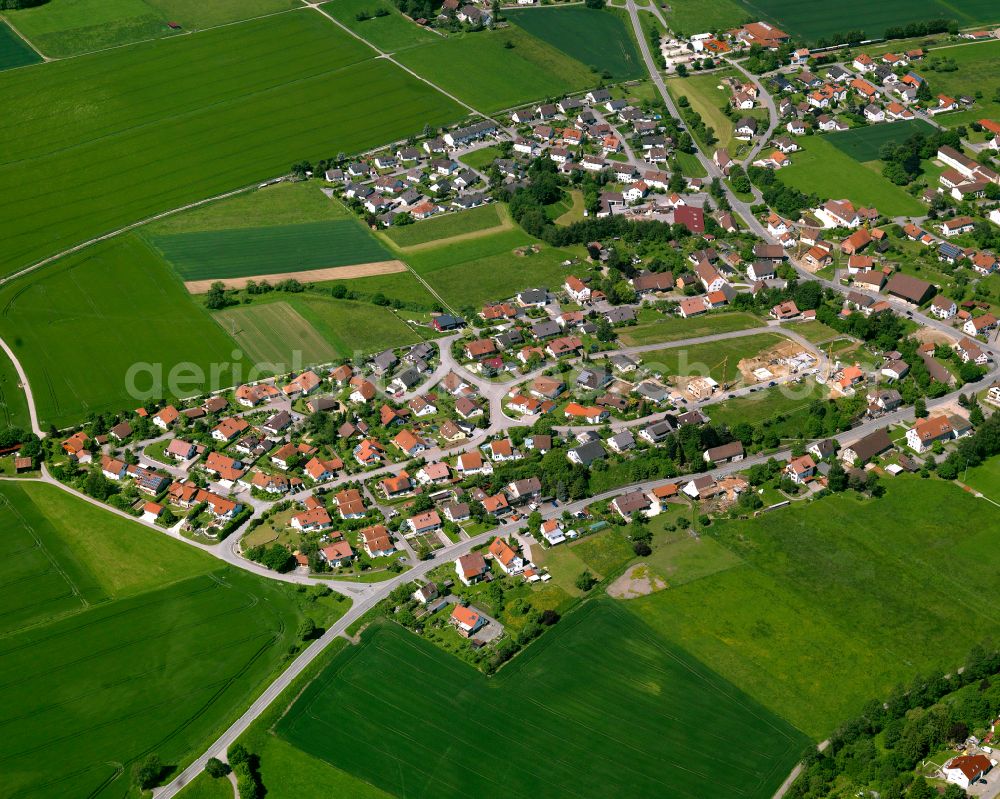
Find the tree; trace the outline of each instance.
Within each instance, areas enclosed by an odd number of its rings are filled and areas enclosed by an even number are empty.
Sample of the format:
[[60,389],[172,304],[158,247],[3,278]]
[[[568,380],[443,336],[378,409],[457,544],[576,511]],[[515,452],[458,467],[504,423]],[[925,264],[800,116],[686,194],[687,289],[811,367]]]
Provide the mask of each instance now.
[[208,309],[213,310],[218,310],[226,307],[228,303],[225,291],[224,283],[220,281],[216,281],[211,284],[209,291],[206,295],[205,304]]
[[846,490],[848,486],[848,478],[844,469],[839,460],[835,460],[831,465],[828,477],[828,487],[830,491],[838,493]]
[[163,769],[163,765],[158,755],[154,753],[147,756],[133,766],[133,780],[136,786],[143,790],[147,790],[155,786],[158,782]]
[[212,757],[207,761],[205,769],[206,773],[208,773],[210,777],[218,779],[226,776],[230,773],[231,769],[229,765],[214,757]]
[[301,641],[309,641],[315,638],[317,630],[316,625],[312,618],[306,616],[299,625],[298,634]]
[[925,400],[922,398],[917,398],[914,403],[914,413],[916,418],[925,418],[928,416],[928,412]]
[[588,570],[584,570],[576,579],[575,584],[578,589],[585,592],[590,591],[597,582],[596,578]]

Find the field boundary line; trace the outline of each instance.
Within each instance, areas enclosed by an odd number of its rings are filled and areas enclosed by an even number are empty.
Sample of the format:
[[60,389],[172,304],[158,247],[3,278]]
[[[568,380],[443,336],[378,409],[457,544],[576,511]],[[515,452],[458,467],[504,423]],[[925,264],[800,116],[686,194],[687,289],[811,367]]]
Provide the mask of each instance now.
[[[43,64],[55,59],[53,59],[45,54],[14,25],[7,14],[2,14],[0,18],[3,22],[39,56],[43,59]],[[19,69],[31,66],[35,66],[38,64],[24,64],[10,69]]]

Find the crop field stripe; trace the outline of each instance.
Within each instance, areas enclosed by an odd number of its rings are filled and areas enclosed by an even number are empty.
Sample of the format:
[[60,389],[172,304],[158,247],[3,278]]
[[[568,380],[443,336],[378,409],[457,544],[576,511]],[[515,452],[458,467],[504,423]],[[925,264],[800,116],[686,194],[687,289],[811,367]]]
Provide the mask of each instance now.
[[186,233],[155,237],[153,242],[184,280],[243,277],[291,271],[302,271],[388,260],[391,256],[388,250],[359,221],[347,219],[279,226]]
[[860,162],[879,160],[880,148],[887,143],[901,144],[917,133],[927,135],[933,133],[938,129],[924,120],[918,119],[856,128],[846,131],[828,134],[829,141],[838,149]]
[[0,71],[39,63],[43,60],[39,53],[24,39],[0,16]]

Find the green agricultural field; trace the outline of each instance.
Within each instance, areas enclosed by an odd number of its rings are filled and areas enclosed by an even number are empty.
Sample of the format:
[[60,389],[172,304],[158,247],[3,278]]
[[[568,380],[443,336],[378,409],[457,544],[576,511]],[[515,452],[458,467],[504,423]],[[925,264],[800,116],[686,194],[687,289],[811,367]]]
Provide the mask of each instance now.
[[970,468],[959,476],[959,481],[978,491],[994,503],[1000,504],[1000,457],[993,457],[977,467]]
[[[441,36],[404,17],[390,0],[335,0],[324,4],[322,8],[337,20],[381,50],[395,53],[413,46],[439,41]],[[363,20],[357,20],[358,13],[366,14],[370,18]],[[380,17],[373,16],[380,11],[389,12]]]
[[[709,783],[721,794],[737,793],[749,799],[770,797],[797,757],[805,738],[682,651],[655,635],[640,622],[607,600],[590,602],[567,617],[491,679],[401,628],[384,622],[366,633],[359,647],[344,649],[297,699],[275,727],[280,738],[396,796],[421,797],[590,795],[595,785],[613,785],[622,796],[701,796]],[[706,769],[700,755],[717,749],[725,740],[742,742],[728,750],[726,770]],[[499,772],[483,759],[490,752],[503,752],[504,761],[518,765]],[[520,705],[529,696],[530,712]]]
[[[299,7],[295,0],[213,0],[207,3],[200,0],[57,0],[32,8],[5,12],[11,22],[45,54],[52,57],[63,57],[225,24]],[[167,22],[175,22],[182,27],[176,30],[169,27]]]
[[215,317],[222,329],[231,334],[251,359],[258,363],[288,366],[274,371],[287,371],[297,364],[302,366],[333,361],[338,357],[350,357],[360,353],[369,353],[419,341],[420,335],[388,308],[367,303],[333,299],[312,294],[286,295],[287,299],[254,303],[216,312]]
[[588,88],[594,84],[595,76],[585,65],[513,25],[507,29],[459,34],[399,52],[398,61],[478,110],[489,113],[549,97],[557,97]]
[[336,220],[290,225],[185,233],[154,237],[152,241],[184,281],[233,278],[318,269],[390,260],[392,256],[361,222],[355,219]]
[[625,346],[640,346],[705,336],[765,326],[763,321],[749,314],[741,312],[724,312],[710,314],[689,319],[685,319],[675,316],[664,316],[648,322],[641,322],[635,326],[623,328],[619,332],[619,338]]
[[[954,71],[927,71],[923,72],[930,84],[933,92],[956,96],[964,94],[975,96],[981,91],[982,97],[976,97],[975,105],[968,111],[940,115],[936,120],[942,125],[953,126],[984,118],[1000,120],[1000,104],[997,93],[1000,88],[1000,41],[991,40],[972,45],[938,48],[932,51],[933,56],[953,60],[958,68]],[[994,10],[1000,13],[994,5]]]
[[936,130],[930,123],[920,119],[860,127],[845,131],[832,133],[825,137],[828,142],[858,162],[878,161],[881,147],[888,143],[901,144],[916,134],[928,135]]
[[[187,293],[168,265],[139,237],[128,235],[93,246],[64,260],[60,269],[43,269],[0,290],[0,335],[10,344],[27,372],[43,428],[51,423],[62,426],[79,421],[89,412],[114,412],[140,404],[127,388],[126,377],[134,364],[161,365],[164,379],[176,364],[189,363],[206,372],[206,379],[191,381],[187,376],[177,390],[181,397],[198,393],[210,386],[210,364],[220,364],[219,388],[240,382],[237,371],[246,363],[233,353],[236,344]],[[135,386],[145,392],[150,386],[150,378],[139,375]],[[172,395],[169,385],[154,396]]]
[[467,210],[452,213],[417,222],[411,225],[389,228],[384,235],[394,244],[404,249],[423,244],[489,230],[512,227],[509,214],[504,206],[492,203]]
[[796,2],[792,0],[739,0],[754,19],[762,17],[777,24],[794,37],[810,43],[858,29],[864,30],[868,38],[880,38],[887,28],[930,19],[955,19],[961,27],[965,27],[1000,21],[1000,11],[992,0],[968,0],[960,4],[949,3],[945,0],[890,0],[884,3],[874,4],[859,0],[847,0],[847,4],[827,5]]
[[[268,371],[284,372],[293,369],[293,363],[302,365],[326,363],[336,359],[337,350],[294,308],[288,302],[278,301],[246,306],[240,306],[220,311],[214,314],[216,321],[237,343],[255,363],[275,364],[275,368]],[[301,356],[297,363],[289,357],[292,351],[300,352]]]
[[642,362],[645,367],[664,374],[688,376],[698,375],[709,376],[720,382],[732,382],[740,377],[739,360],[756,356],[761,352],[785,341],[784,337],[774,333],[762,333],[683,347],[674,347],[642,354]]
[[22,39],[0,17],[0,71],[17,67],[25,66],[37,63],[42,60],[41,56]]
[[271,225],[289,225],[357,218],[339,200],[325,197],[316,181],[285,182],[254,190],[167,217],[143,227],[144,235],[152,237],[199,231],[229,230],[239,228],[253,228]]
[[[463,117],[464,112],[447,98],[383,59],[373,59],[373,51],[314,10],[305,9],[246,23],[0,74],[0,105],[9,110],[0,120],[5,146],[0,157],[0,212],[5,220],[5,245],[0,261],[1,274],[119,226],[287,171],[292,161],[357,151]],[[73,179],[38,179],[39,175],[69,176]]]
[[[871,502],[844,493],[791,510],[777,511],[749,521],[718,522],[706,531],[745,562],[714,576],[632,601],[623,605],[671,641],[682,646],[770,709],[818,740],[829,734],[843,719],[857,713],[866,699],[886,694],[897,682],[907,683],[916,674],[954,669],[974,643],[996,639],[1000,625],[980,598],[991,593],[995,557],[990,543],[1000,531],[1000,516],[989,512],[986,503],[947,483],[903,476],[886,481],[887,495]],[[935,519],[935,508],[947,507],[951,523],[942,526]],[[956,569],[939,568],[946,552]]]
[[28,409],[27,399],[14,366],[5,353],[0,353],[0,430],[4,427],[19,427],[25,430],[29,430],[30,420]]
[[563,266],[563,261],[572,256],[567,253],[539,243],[540,252],[520,256],[513,253],[516,249],[529,246],[538,242],[519,229],[476,238],[470,240],[407,254],[407,259],[415,270],[450,304],[457,308],[478,308],[485,302],[504,299],[526,288],[537,286],[559,286],[572,268]]
[[510,21],[573,58],[600,72],[607,72],[616,80],[639,78],[647,74],[626,19],[607,9],[596,10],[576,5],[563,8],[556,6],[526,9],[510,9],[503,12]]
[[689,36],[697,33],[727,30],[738,26],[747,20],[748,13],[744,5],[736,0],[714,0],[710,4],[700,0],[671,0],[663,12],[670,27],[678,36]]
[[[212,557],[44,484],[0,485],[0,522],[6,534],[0,578],[5,586],[0,644],[0,759],[4,774],[4,794],[31,797],[70,796],[128,796],[131,762],[154,750],[171,767],[188,760],[247,706],[282,663],[302,616],[295,593],[286,586],[223,567]],[[323,600],[323,624],[339,611],[327,600]]]
[[814,193],[825,199],[848,199],[857,204],[876,207],[881,213],[889,217],[922,215],[927,209],[922,203],[881,176],[879,166],[867,167],[827,141],[828,136],[814,136],[799,139],[801,151],[791,154],[792,164],[779,170],[778,177],[784,183],[808,194]]

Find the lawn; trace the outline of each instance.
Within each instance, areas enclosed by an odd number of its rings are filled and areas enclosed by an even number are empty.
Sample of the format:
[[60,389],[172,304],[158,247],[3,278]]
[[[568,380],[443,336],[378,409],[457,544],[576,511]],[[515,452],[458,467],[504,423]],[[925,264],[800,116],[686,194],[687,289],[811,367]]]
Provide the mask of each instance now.
[[827,141],[841,151],[859,162],[878,161],[881,147],[887,143],[901,144],[916,134],[928,135],[936,130],[930,123],[920,119],[854,128],[846,131],[832,133],[825,137]]
[[696,375],[709,376],[720,382],[731,383],[740,377],[739,360],[751,358],[763,351],[785,341],[785,338],[775,333],[761,333],[732,339],[727,339],[684,347],[674,347],[642,354],[642,363],[645,368],[667,375],[691,376]]
[[231,335],[250,358],[270,372],[280,372],[315,364],[328,363],[338,358],[373,352],[418,341],[421,337],[389,309],[368,303],[334,299],[310,294],[300,294],[226,309],[214,315],[221,328]]
[[281,183],[254,190],[167,217],[143,227],[144,234],[153,237],[200,231],[213,231],[281,225],[290,225],[357,218],[339,200],[329,198],[322,192],[318,180]]
[[550,97],[558,97],[588,88],[594,84],[595,76],[586,66],[517,27],[512,26],[502,30],[472,32],[454,35],[402,51],[397,56],[398,61],[478,110],[489,113]]
[[958,477],[960,481],[978,491],[993,502],[1000,504],[1000,457],[993,457],[980,465],[969,469]]
[[275,226],[171,234],[152,238],[152,242],[185,281],[233,278],[310,270],[391,260],[392,256],[382,244],[358,219],[338,219],[327,221]]
[[90,238],[168,209],[285,173],[294,160],[328,158],[339,152],[356,152],[461,118],[465,113],[449,99],[383,59],[372,59],[373,51],[319,14],[305,9],[250,22],[0,74],[0,104],[9,110],[0,121],[0,130],[7,142],[0,157],[0,212],[5,220],[5,245],[0,261],[0,275]]
[[572,544],[573,554],[581,560],[589,569],[593,573],[599,577],[604,578],[618,570],[634,557],[631,546],[621,533],[611,528],[586,537]]
[[[295,0],[175,0],[57,0],[32,8],[4,13],[32,43],[48,56],[63,57],[225,24],[299,7]],[[182,26],[179,30],[171,29],[166,22],[176,22]]]
[[643,77],[646,73],[631,32],[624,18],[609,10],[594,10],[583,6],[575,5],[561,8],[554,6],[526,9],[510,9],[503,12],[510,21],[573,58],[602,73],[607,72],[615,80],[631,79]]
[[[408,254],[407,259],[413,268],[449,303],[458,308],[479,308],[484,302],[505,299],[526,288],[539,286],[554,287],[560,285],[571,268],[562,265],[571,255],[538,242],[518,228],[510,231],[481,237]],[[514,250],[532,245],[540,246],[540,252],[515,256]]]
[[11,29],[9,25],[0,18],[0,71],[34,64],[42,60],[41,56]]
[[83,502],[52,486],[8,483],[0,486],[5,534],[3,636],[0,640],[0,702],[3,730],[0,758],[4,765],[4,794],[27,796],[126,796],[131,762],[153,750],[173,768],[195,755],[248,704],[282,663],[303,614],[293,589],[227,567],[193,548]]
[[[423,44],[439,41],[441,37],[430,30],[420,26],[403,16],[390,0],[336,0],[323,4],[322,8],[334,18],[381,50],[387,52],[395,52]],[[365,13],[370,18],[363,20],[357,20],[358,13]],[[381,17],[373,16],[380,11],[389,12]]]
[[[60,269],[46,268],[0,291],[0,334],[11,345],[28,374],[43,428],[52,423],[62,426],[81,420],[89,411],[106,412],[135,407],[151,386],[150,371],[160,372],[162,388],[150,395],[181,397],[199,393],[212,384],[210,365],[219,363],[218,388],[240,383],[238,370],[247,364],[240,354],[233,356],[234,342],[187,293],[168,265],[137,236],[128,235],[95,245],[65,259]],[[186,363],[202,373],[201,379],[191,379],[184,370],[179,381],[168,380],[172,368]],[[141,396],[130,390],[128,376],[133,367],[139,370],[133,383]]]
[[923,215],[926,210],[922,203],[880,175],[878,171],[868,168],[828,142],[826,135],[800,138],[799,143],[804,149],[791,155],[792,164],[778,171],[778,177],[781,181],[808,194],[814,193],[825,199],[848,199],[857,204],[876,207],[880,213],[890,217]]
[[[769,798],[792,764],[805,740],[799,733],[759,707],[682,650],[657,637],[638,620],[607,600],[590,602],[567,617],[491,680],[437,647],[387,622],[365,632],[360,646],[342,650],[297,699],[275,727],[280,738],[398,797],[513,796],[560,797],[592,795],[594,785],[613,785],[621,796],[703,796],[709,784],[716,793]],[[696,755],[717,748],[723,740],[742,742],[727,751],[727,768],[722,770],[705,767]],[[518,766],[498,770],[483,760],[485,753],[502,751],[504,761]]]
[[780,385],[741,397],[715,404],[706,410],[714,424],[727,424],[730,428],[742,421],[753,425],[768,420],[774,421],[780,416],[786,417],[806,412],[813,400],[824,398],[829,392],[810,379],[800,384]]
[[510,217],[505,206],[493,202],[479,207],[447,214],[416,222],[410,225],[389,228],[384,235],[394,244],[403,249],[493,229],[512,228]]
[[569,190],[562,200],[557,204],[560,209],[560,213],[554,217],[555,224],[565,226],[571,225],[584,219],[585,204],[582,191],[576,190]]
[[740,0],[742,4],[755,19],[762,17],[779,25],[794,37],[813,43],[822,38],[832,38],[837,42],[843,41],[836,35],[859,29],[863,30],[868,38],[881,38],[887,28],[930,19],[954,19],[963,27],[1000,21],[1000,12],[992,0],[967,0],[958,5],[944,0],[894,0],[874,5],[863,0],[847,0],[847,4],[827,5],[806,4],[789,0]]
[[705,336],[758,327],[764,327],[764,323],[752,315],[740,312],[723,312],[687,319],[675,316],[665,316],[652,322],[644,322],[632,327],[623,328],[619,332],[619,337],[624,346],[639,346]]
[[500,157],[502,153],[499,147],[490,145],[464,153],[459,157],[460,162],[476,170],[485,170],[492,164],[495,159]]
[[178,795],[183,799],[232,799],[233,793],[233,788],[228,778],[212,778],[205,772],[201,772],[198,776],[184,787]]
[[[992,542],[1000,530],[1000,516],[987,511],[987,505],[951,484],[904,476],[885,481],[888,492],[882,499],[865,501],[844,493],[792,510],[777,511],[748,521],[716,522],[707,532],[746,562],[706,578],[624,604],[668,639],[685,648],[778,715],[820,740],[871,697],[885,695],[896,683],[907,683],[915,674],[950,670],[962,661],[971,645],[997,637],[1000,625],[980,599],[991,591],[997,557]],[[934,511],[947,507],[950,524],[940,524]],[[942,557],[947,557],[955,568],[941,569]]]
[[7,427],[18,427],[25,430],[29,430],[30,422],[26,395],[20,385],[20,381],[13,364],[5,353],[0,353],[0,429]]

